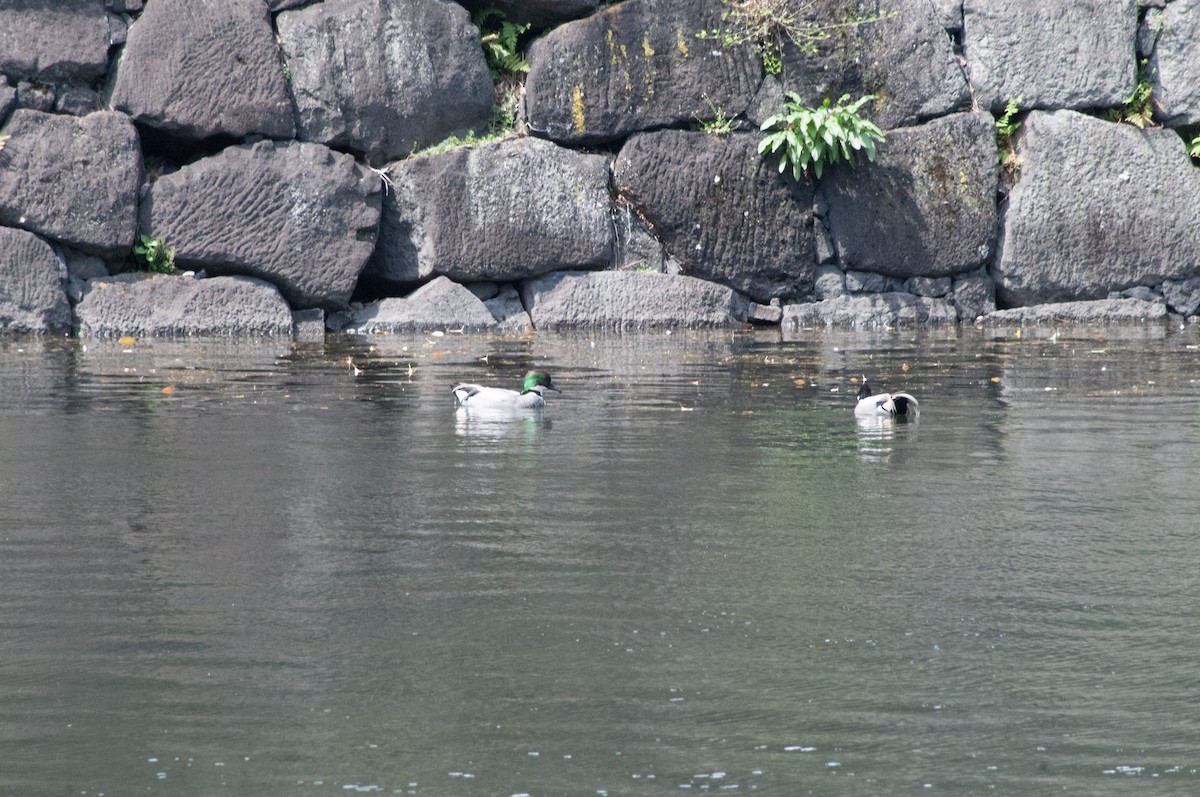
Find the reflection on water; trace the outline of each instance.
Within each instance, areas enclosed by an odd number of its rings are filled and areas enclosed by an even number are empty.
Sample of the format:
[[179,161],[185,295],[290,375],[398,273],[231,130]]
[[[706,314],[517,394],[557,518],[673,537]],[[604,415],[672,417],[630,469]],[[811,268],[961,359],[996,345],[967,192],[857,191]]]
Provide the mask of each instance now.
[[858,428],[861,452],[865,459],[886,460],[894,446],[894,442],[898,437],[902,440],[916,440],[919,418],[895,417],[879,415],[855,415],[855,421]]
[[458,435],[482,438],[498,438],[513,435],[521,435],[527,440],[535,440],[541,429],[548,429],[551,423],[543,409],[471,408],[460,406],[455,409],[455,430]]
[[[1192,640],[1200,634],[1196,517],[1200,515],[1198,332],[963,330],[901,333],[695,334],[498,339],[452,335],[339,339],[322,343],[6,341],[0,353],[0,794],[657,794],[683,791],[842,794],[945,793],[1126,794],[1134,777],[1158,794],[1194,794],[1200,766],[1200,701]],[[449,387],[460,381],[512,383],[531,367],[549,367],[564,389],[540,414],[500,417],[457,411]],[[920,422],[853,416],[860,375],[882,390],[909,390],[922,399]]]

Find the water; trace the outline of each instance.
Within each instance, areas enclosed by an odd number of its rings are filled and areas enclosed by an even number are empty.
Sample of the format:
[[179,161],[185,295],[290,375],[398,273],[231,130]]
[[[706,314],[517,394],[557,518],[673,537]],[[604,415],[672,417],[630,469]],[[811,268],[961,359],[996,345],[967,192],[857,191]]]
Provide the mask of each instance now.
[[[527,341],[441,336],[293,343],[12,341],[0,344],[0,795],[335,795],[351,793],[477,795],[757,793],[834,795],[928,793],[1194,794],[1200,787],[1200,544],[1200,347],[1198,331],[968,331],[774,336],[768,334],[549,336]],[[461,379],[513,384],[531,364],[549,368],[564,391],[541,416],[504,420],[458,416],[448,388]],[[861,372],[881,387],[910,389],[922,402],[919,423],[857,424],[850,410]]]

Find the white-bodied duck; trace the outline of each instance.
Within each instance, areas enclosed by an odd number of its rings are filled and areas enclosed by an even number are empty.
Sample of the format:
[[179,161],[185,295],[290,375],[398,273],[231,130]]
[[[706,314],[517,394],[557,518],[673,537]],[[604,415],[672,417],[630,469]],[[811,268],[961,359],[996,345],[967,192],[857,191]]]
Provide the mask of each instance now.
[[870,387],[864,375],[861,387],[858,393],[855,414],[861,416],[896,417],[914,419],[918,415],[919,407],[917,400],[910,394],[904,392],[896,393],[884,393],[872,394]]
[[544,391],[551,390],[561,392],[553,383],[549,373],[542,370],[531,370],[526,374],[521,391],[465,383],[454,386],[453,392],[459,405],[463,407],[493,410],[515,410],[540,409],[545,406]]

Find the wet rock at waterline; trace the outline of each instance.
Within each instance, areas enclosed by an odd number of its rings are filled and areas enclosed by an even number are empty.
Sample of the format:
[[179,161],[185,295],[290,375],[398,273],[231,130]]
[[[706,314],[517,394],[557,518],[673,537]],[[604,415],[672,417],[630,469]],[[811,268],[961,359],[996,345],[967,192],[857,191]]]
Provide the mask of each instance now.
[[1200,276],[1179,280],[1168,280],[1159,286],[1165,300],[1172,311],[1182,316],[1187,317],[1193,316],[1200,312]]
[[491,281],[504,282],[536,276],[554,270],[600,268],[610,264],[614,239],[608,188],[608,165],[605,156],[579,153],[536,138],[522,138],[401,161],[388,169],[389,190],[384,200],[379,245],[365,276],[390,283],[411,284],[442,274],[463,282]]
[[131,26],[111,92],[111,108],[125,113],[141,124],[182,140],[195,141],[219,135],[237,138],[253,134],[290,139],[296,128],[271,20],[263,0],[153,0]]
[[137,188],[141,175],[142,161],[137,132],[126,116],[111,112],[97,112],[80,118],[18,108],[0,129],[0,136],[6,136],[0,155],[0,225],[23,228],[89,253],[107,256],[128,254],[134,240],[137,215]]
[[1196,275],[1200,262],[1200,171],[1192,163],[1178,134],[1168,129],[1145,129],[1112,123],[1071,111],[1031,112],[1019,134],[1018,151],[1022,159],[1020,178],[1012,190],[1003,223],[999,256],[992,273],[1001,302],[1009,306],[1061,301],[1098,299],[1133,286],[1155,286],[1167,279],[1184,279]]
[[1168,318],[1167,306],[1162,301],[1149,301],[1141,299],[1127,298],[1051,303],[999,310],[984,316],[978,321],[985,326],[1041,326],[1066,323],[1079,324],[1105,324],[1163,322]]
[[729,288],[688,276],[645,272],[610,271],[606,272],[559,272],[523,283],[520,289],[523,301],[536,328],[540,330],[590,329],[697,328],[738,326],[747,319],[751,306],[750,301]]
[[174,276],[132,273],[91,280],[86,284],[81,301],[76,307],[78,334],[83,337],[146,336],[218,336],[291,335],[293,328],[293,317],[289,306],[274,286],[260,280],[243,277],[222,277],[198,279],[191,275]]
[[143,234],[166,240],[175,252],[176,266],[221,275],[250,275],[273,282],[294,307],[345,307],[374,248],[380,212],[382,186],[378,176],[349,156],[312,143],[279,143],[263,141],[253,145],[231,147],[156,180],[142,203],[140,224]]
[[479,41],[479,34],[463,8],[440,0],[412,0],[390,4],[381,0],[348,0],[337,3],[321,3],[278,15],[277,24],[297,108],[298,138],[360,153],[377,167],[453,135],[466,136],[471,129],[483,135],[496,96]]
[[799,297],[811,292],[816,272],[812,188],[777,173],[773,160],[765,160],[757,153],[758,134],[738,133],[716,137],[702,132],[663,131],[633,136],[622,148],[612,169],[619,199],[649,224],[650,230],[685,274],[722,283],[762,303],[776,297]]
[[0,227],[0,330],[18,334],[64,334],[71,330],[72,323],[71,308],[62,286],[66,275],[65,269],[48,243],[36,235],[22,230]]
[[969,323],[982,316],[995,311],[997,307],[994,283],[987,273],[986,268],[981,268],[974,272],[953,279],[952,300],[957,310],[960,322]]
[[954,304],[944,299],[923,297],[901,292],[843,295],[811,303],[784,305],[781,323],[785,331],[811,327],[841,327],[872,328],[921,325],[944,325],[957,323],[958,317]]
[[419,288],[407,297],[384,299],[361,308],[340,314],[330,322],[332,327],[356,334],[383,334],[403,332],[452,329],[467,332],[493,331],[499,324],[483,301],[466,287],[441,276]]

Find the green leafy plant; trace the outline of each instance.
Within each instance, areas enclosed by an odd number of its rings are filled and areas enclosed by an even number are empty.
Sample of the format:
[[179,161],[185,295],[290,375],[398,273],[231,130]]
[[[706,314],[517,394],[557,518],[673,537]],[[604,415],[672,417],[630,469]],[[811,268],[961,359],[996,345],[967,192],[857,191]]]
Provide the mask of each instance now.
[[1146,59],[1142,59],[1139,64],[1138,75],[1138,82],[1132,93],[1123,102],[1119,108],[1110,110],[1107,114],[1109,121],[1129,123],[1143,129],[1149,126],[1155,126],[1154,113],[1159,104],[1153,95],[1153,86],[1146,70],[1148,63]]
[[734,128],[734,119],[728,115],[724,109],[717,106],[712,102],[708,95],[704,93],[703,98],[709,108],[712,118],[706,119],[695,118],[701,131],[718,137],[731,133]]
[[842,95],[835,106],[828,97],[817,109],[805,106],[801,97],[795,91],[786,91],[785,111],[772,116],[763,122],[761,130],[772,131],[759,141],[758,150],[763,156],[779,154],[779,173],[790,167],[797,182],[810,170],[819,180],[825,165],[845,161],[853,163],[854,152],[863,151],[872,162],[875,157],[875,142],[885,140],[883,132],[872,122],[860,116],[858,112],[863,105],[875,99],[874,95],[866,95],[848,105],[849,94]]
[[177,273],[174,263],[174,250],[168,247],[162,239],[151,238],[143,234],[139,237],[132,250],[135,262],[138,270],[154,273],[173,274]]
[[996,122],[998,153],[1001,167],[1008,173],[1013,174],[1020,168],[1021,160],[1016,151],[1014,137],[1022,123],[1015,118],[1019,112],[1019,103],[1023,101],[1023,97],[1011,98],[1007,101],[1004,113]]
[[530,28],[530,24],[518,24],[510,21],[502,10],[494,6],[489,6],[475,13],[471,20],[480,30],[481,42],[496,91],[496,102],[489,125],[488,138],[502,138],[516,127],[519,101],[523,90],[523,77],[529,70],[529,65],[520,54],[519,43],[521,36]]
[[502,10],[494,6],[490,6],[478,11],[471,19],[481,33],[481,41],[494,82],[498,81],[509,75],[529,72],[529,65],[519,54],[519,37],[529,29],[530,24],[518,24],[510,21]]
[[478,145],[492,139],[477,136],[474,130],[470,130],[464,138],[454,135],[448,137],[437,143],[421,149],[414,149],[407,157],[414,158],[442,154],[459,148]]
[[835,30],[853,28],[880,21],[892,16],[892,12],[882,11],[876,14],[847,14],[838,22],[820,22],[803,18],[802,13],[814,4],[813,0],[720,0],[726,7],[721,16],[721,24],[717,27],[703,30],[696,34],[697,38],[718,40],[725,46],[752,45],[760,56],[766,74],[779,74],[782,68],[782,59],[785,43],[790,42],[804,53],[815,53],[819,42],[829,39]]
[[1195,159],[1200,159],[1200,134],[1192,138],[1188,146],[1189,156]]

